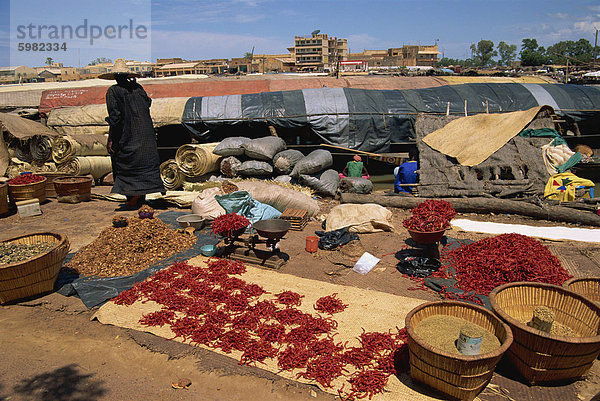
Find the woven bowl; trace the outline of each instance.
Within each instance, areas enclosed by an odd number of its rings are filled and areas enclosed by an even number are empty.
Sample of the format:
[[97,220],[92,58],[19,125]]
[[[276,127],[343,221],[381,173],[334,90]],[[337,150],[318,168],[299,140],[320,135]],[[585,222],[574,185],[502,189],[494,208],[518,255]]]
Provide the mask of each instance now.
[[[585,376],[600,353],[600,307],[584,297],[562,287],[549,284],[526,282],[519,282],[502,285],[490,292],[490,302],[495,313],[510,326],[514,336],[514,341],[507,353],[508,358],[526,380],[531,384],[573,380]],[[528,326],[525,322],[531,320],[535,306],[546,306],[554,312],[555,320],[580,334],[580,337],[559,336],[546,333]]]
[[[474,399],[487,385],[491,379],[496,366],[503,355],[513,342],[513,338],[510,328],[491,312],[479,306],[457,301],[437,301],[423,304],[410,311],[405,319],[405,326],[407,330],[410,355],[410,367],[411,377],[448,395],[452,398],[469,401]],[[492,333],[499,339],[501,346],[492,352],[478,355],[456,355],[431,346],[416,335],[414,329],[422,320],[434,315],[448,315],[458,317],[481,326]]]
[[45,293],[52,291],[59,271],[66,256],[69,250],[70,243],[66,235],[45,232],[25,235],[9,239],[1,242],[23,243],[30,244],[40,242],[53,242],[57,245],[50,250],[23,261],[11,264],[0,265],[0,304],[4,304],[8,302]]
[[589,300],[596,303],[600,306],[600,277],[588,277],[586,278],[573,278],[563,283],[563,287],[567,288],[567,289],[583,296]]

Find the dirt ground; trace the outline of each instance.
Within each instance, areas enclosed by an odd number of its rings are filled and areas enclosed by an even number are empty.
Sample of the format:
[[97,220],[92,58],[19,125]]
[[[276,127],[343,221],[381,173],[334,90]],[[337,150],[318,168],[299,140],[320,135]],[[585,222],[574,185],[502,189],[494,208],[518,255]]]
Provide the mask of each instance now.
[[[96,400],[306,400],[335,398],[315,387],[287,380],[261,369],[238,365],[236,361],[218,354],[131,330],[105,325],[90,319],[95,309],[89,310],[75,297],[64,297],[55,293],[28,301],[0,307],[0,400],[58,400],[63,401]],[[305,237],[320,229],[320,221],[311,221],[303,231],[290,231],[280,245],[282,250],[291,256],[289,262],[281,268],[281,272],[312,279],[376,290],[426,300],[439,300],[439,296],[432,291],[409,291],[415,284],[396,271],[396,252],[411,245],[408,234],[400,223],[410,212],[393,208],[393,221],[397,231],[360,235],[360,245],[350,253],[319,251],[313,255],[305,252]],[[135,213],[114,211],[118,204],[99,200],[77,204],[65,204],[51,200],[41,206],[44,215],[21,219],[15,214],[0,219],[0,240],[34,232],[54,231],[66,234],[71,242],[72,252],[94,240],[101,230],[110,225],[114,214],[131,215]],[[509,366],[501,364],[490,386],[478,397],[485,401],[508,400],[583,400],[600,399],[600,368],[597,362],[587,380],[562,386],[530,387],[523,384]],[[543,241],[559,258],[570,272],[577,276],[600,276],[600,245],[580,242]],[[463,215],[459,217],[507,223],[554,226],[562,224],[504,215]],[[381,262],[367,275],[359,275],[349,269],[362,250],[381,258]],[[452,228],[445,235],[456,238],[481,239],[484,235],[457,231]],[[187,389],[173,389],[171,383],[181,378],[189,378],[193,384]],[[322,214],[326,213],[337,201],[322,201]],[[95,187],[94,191],[107,192],[107,187]]]

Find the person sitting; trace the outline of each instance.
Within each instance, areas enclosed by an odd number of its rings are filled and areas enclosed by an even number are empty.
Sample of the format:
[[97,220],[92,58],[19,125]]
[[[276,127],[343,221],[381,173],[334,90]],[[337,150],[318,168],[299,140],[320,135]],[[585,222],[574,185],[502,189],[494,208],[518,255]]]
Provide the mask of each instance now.
[[418,155],[416,149],[411,149],[409,152],[409,160],[403,163],[399,166],[398,171],[395,178],[394,191],[396,193],[408,193],[412,194],[415,187],[411,186],[401,185],[404,184],[416,184],[418,181],[418,176],[417,172],[418,168]]
[[361,177],[369,180],[369,174],[367,170],[363,165],[362,158],[358,155],[353,156],[353,161],[349,161],[346,165],[342,173],[339,174],[340,178],[349,177]]

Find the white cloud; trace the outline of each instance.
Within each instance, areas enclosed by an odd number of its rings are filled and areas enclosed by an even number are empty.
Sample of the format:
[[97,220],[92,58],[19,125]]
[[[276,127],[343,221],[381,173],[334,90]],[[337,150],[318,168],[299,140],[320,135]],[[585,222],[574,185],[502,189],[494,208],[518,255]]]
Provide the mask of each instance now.
[[549,14],[548,16],[552,18],[561,19],[568,19],[569,17],[570,16],[566,13],[555,13],[553,14]]

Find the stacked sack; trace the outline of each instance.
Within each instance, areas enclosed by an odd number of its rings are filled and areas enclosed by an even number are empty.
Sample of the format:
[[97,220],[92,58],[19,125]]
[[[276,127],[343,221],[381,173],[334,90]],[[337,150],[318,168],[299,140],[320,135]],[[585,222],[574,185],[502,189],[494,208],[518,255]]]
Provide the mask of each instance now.
[[289,182],[294,181],[311,188],[321,195],[335,196],[340,178],[335,170],[325,170],[333,165],[333,159],[331,153],[325,150],[315,150],[306,156],[298,150],[286,149],[286,145],[283,139],[273,136],[254,139],[243,137],[230,137],[225,139],[214,149],[213,153],[224,157],[220,166],[221,173],[227,178],[242,177],[273,178],[279,181]]

